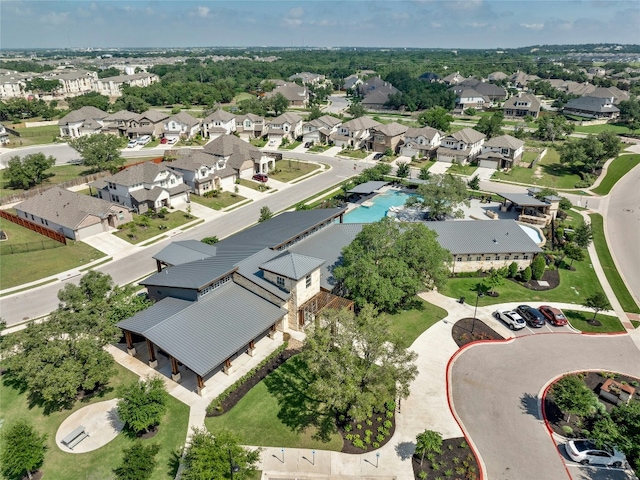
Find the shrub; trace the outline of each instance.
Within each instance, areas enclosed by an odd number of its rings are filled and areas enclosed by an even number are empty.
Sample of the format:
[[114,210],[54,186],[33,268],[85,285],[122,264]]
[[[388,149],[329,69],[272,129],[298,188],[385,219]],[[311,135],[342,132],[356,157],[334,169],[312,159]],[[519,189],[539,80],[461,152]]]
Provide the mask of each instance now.
[[572,435],[573,433],[573,428],[567,425],[563,425],[565,426],[562,426],[562,430],[568,435]]
[[384,435],[380,434],[379,433],[376,437],[376,439],[379,443],[380,442],[384,441],[385,437]]
[[393,418],[394,416],[394,411],[387,411],[386,413],[386,417],[389,418]]
[[367,429],[366,431],[365,429],[365,435],[366,437],[370,437],[371,436],[373,432],[371,430]]
[[364,422],[369,426],[372,426],[373,423],[372,420],[368,419]]
[[347,424],[344,428],[345,432],[350,432],[352,430],[352,426],[349,424]]
[[376,442],[373,442],[372,445],[373,448],[376,449],[380,448],[380,443]]
[[362,440],[358,438],[357,438],[353,440],[352,445],[357,448],[359,448],[365,450],[366,448]]
[[418,477],[422,480],[427,479],[427,473],[425,471],[421,471],[420,473],[419,471]]
[[532,278],[535,280],[540,280],[544,273],[546,266],[545,259],[543,255],[536,255],[532,263],[531,268]]
[[515,278],[518,272],[518,265],[515,261],[511,263],[508,268],[508,274],[509,278]]
[[532,270],[530,266],[527,266],[522,272],[522,281],[525,282],[525,283],[530,281],[532,277]]
[[390,429],[392,426],[392,422],[388,420],[385,420],[383,424],[384,427],[388,429]]

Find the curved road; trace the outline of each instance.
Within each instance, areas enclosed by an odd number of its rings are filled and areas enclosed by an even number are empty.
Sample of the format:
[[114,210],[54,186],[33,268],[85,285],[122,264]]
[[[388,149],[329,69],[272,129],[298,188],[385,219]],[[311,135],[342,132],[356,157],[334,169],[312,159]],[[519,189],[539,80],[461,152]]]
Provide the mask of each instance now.
[[605,336],[552,333],[521,337],[508,343],[492,343],[478,344],[465,350],[457,357],[450,370],[450,393],[456,413],[466,433],[472,440],[485,464],[487,478],[491,480],[515,480],[566,479],[567,475],[562,459],[539,414],[540,394],[550,380],[567,372],[592,369],[614,371],[640,377],[640,352],[628,335],[615,335]]

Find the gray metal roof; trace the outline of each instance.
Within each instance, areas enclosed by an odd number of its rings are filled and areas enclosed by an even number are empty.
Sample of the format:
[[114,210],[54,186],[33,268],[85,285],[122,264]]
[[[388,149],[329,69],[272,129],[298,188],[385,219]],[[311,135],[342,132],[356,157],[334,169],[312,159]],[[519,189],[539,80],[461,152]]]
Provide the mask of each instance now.
[[291,252],[285,252],[279,256],[262,264],[260,268],[278,275],[298,281],[318,268],[326,262],[323,259]]
[[[154,325],[145,317],[136,316],[119,323],[118,326],[143,335],[164,351],[171,355],[197,374],[204,376],[246,345],[249,340],[256,338],[285,316],[288,310],[277,306],[233,282],[228,282],[195,302],[191,302],[182,309],[177,309],[178,305],[170,301],[156,310],[156,321]],[[166,299],[155,304],[161,305]]]
[[363,194],[365,195],[370,194],[376,191],[384,186],[389,184],[389,182],[383,181],[370,181],[362,184],[357,185],[353,188],[347,191],[349,192],[347,193]]
[[133,316],[118,323],[117,326],[141,335],[145,335],[145,332],[159,323],[190,306],[194,302],[186,300],[170,297],[166,297],[147,308],[137,313]]
[[515,193],[496,193],[507,200],[511,201],[511,202],[521,206],[535,206],[533,207],[542,206],[548,206],[549,204],[536,198],[533,196],[527,194]]
[[462,220],[458,221],[436,221],[426,222],[426,226],[438,234],[437,240],[442,247],[450,251],[453,255],[462,254],[512,254],[541,252],[540,248],[514,220]]
[[[177,265],[215,256],[217,250],[215,246],[206,244],[196,240],[188,240],[184,241],[176,241],[171,243],[155,256],[153,257],[169,265]],[[163,254],[160,258],[158,254]]]
[[268,292],[285,301],[290,298],[290,292],[269,281],[264,279],[264,271],[260,269],[260,265],[280,255],[281,252],[267,248],[260,251],[241,261],[237,265],[238,268],[237,273]]

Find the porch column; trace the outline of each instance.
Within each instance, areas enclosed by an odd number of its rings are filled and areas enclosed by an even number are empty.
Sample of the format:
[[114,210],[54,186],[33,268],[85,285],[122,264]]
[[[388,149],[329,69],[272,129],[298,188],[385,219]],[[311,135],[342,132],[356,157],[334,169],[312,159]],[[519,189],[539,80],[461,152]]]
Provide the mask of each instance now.
[[158,261],[156,258],[157,267],[157,271],[158,273],[162,271],[162,264],[159,259]]
[[181,378],[181,375],[179,371],[178,362],[176,358],[172,356],[170,356],[171,367],[172,373],[172,380],[176,382],[179,382]]
[[276,326],[274,323],[270,328],[270,330],[268,334],[268,337],[273,340],[274,339],[275,339],[276,330]]
[[205,386],[203,378],[198,373],[197,376],[197,391],[198,395],[202,396],[202,391],[203,391]]
[[126,343],[127,345],[127,351],[129,355],[134,356],[137,354],[136,350],[133,344],[131,331],[127,330],[124,330]]
[[340,214],[339,219],[339,223],[342,224],[343,222],[343,220],[344,214]]
[[147,346],[149,359],[148,363],[151,368],[156,368],[158,364],[155,354],[155,350],[154,345],[149,339],[146,339]]
[[232,365],[231,360],[229,357],[225,362],[224,364],[223,371],[225,374],[230,375],[232,372]]
[[252,357],[254,356],[255,345],[255,341],[253,340],[252,339],[249,343],[249,346],[247,350],[247,354]]

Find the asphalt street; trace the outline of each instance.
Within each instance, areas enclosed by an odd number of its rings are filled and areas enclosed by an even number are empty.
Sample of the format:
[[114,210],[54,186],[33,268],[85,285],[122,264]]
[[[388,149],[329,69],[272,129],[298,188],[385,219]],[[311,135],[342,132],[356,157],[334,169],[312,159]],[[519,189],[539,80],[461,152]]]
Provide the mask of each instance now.
[[449,384],[456,413],[466,432],[472,439],[486,467],[487,478],[494,480],[531,480],[567,478],[562,455],[544,425],[539,409],[542,392],[549,381],[565,373],[592,369],[614,371],[640,377],[640,352],[628,335],[599,336],[555,333],[522,337],[508,343],[481,343],[463,351],[452,365]]

